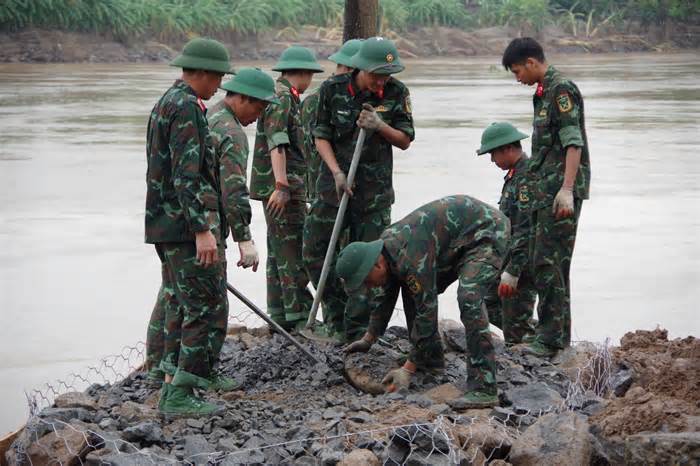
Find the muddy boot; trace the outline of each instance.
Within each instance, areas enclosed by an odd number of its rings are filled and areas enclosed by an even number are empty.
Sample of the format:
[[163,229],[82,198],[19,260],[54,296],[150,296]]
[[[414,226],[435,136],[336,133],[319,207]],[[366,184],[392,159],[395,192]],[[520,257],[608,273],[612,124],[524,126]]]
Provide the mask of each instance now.
[[159,368],[152,368],[148,370],[145,381],[148,386],[152,388],[159,388],[163,385],[164,377],[164,372]]
[[227,377],[221,374],[214,374],[209,380],[210,383],[208,389],[210,391],[220,391],[227,392],[234,391],[238,389],[242,386],[242,382],[241,382],[229,377]]
[[468,392],[462,397],[447,401],[449,406],[456,410],[473,409],[488,408],[496,406],[500,403],[496,394],[490,394],[485,392],[475,391]]
[[205,401],[195,395],[192,388],[169,385],[167,396],[163,402],[159,405],[159,412],[166,417],[173,416],[182,416],[193,417],[215,415],[224,411],[223,407]]
[[541,358],[549,358],[557,354],[557,349],[544,344],[539,339],[535,338],[532,342],[524,346],[522,349],[523,354],[532,355]]

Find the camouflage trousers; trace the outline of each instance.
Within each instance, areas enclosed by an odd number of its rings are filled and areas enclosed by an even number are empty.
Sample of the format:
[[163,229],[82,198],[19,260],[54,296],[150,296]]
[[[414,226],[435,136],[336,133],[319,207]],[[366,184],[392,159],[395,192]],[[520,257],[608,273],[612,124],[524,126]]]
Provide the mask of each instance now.
[[303,227],[306,216],[306,204],[302,201],[292,200],[287,205],[282,217],[275,219],[271,217],[265,208],[265,217],[267,225],[267,264],[266,268],[267,282],[267,311],[272,319],[286,329],[292,329],[295,325],[306,322],[311,307],[313,302],[313,298],[307,287],[309,280],[302,263],[302,245]]
[[537,293],[531,271],[526,265],[519,278],[516,297],[500,299],[497,293],[498,279],[488,292],[485,301],[490,323],[501,329],[503,332],[505,343],[511,345],[522,343],[523,339],[526,335],[534,336],[535,332],[532,323],[532,319]]
[[[160,243],[155,246],[162,263],[162,283],[149,325],[147,340],[147,362],[152,368],[160,354],[160,369],[173,377],[173,384],[181,386],[196,386],[206,388],[211,370],[218,358],[226,333],[228,314],[228,302],[226,294],[226,263],[224,259],[215,265],[206,268],[196,264],[196,247],[194,242],[178,243]],[[226,256],[222,247],[219,251],[220,259]]]
[[[361,293],[348,297],[340,280],[335,273],[335,261],[336,255],[332,261],[322,297],[324,322],[334,331],[344,333],[347,339],[352,341],[361,337],[367,327],[371,306],[379,305],[381,289],[373,290],[368,294]],[[314,286],[318,285],[325,257],[339,208],[317,199],[312,205],[303,229],[303,258],[305,267]],[[354,205],[351,200],[346,211],[340,236],[346,238],[348,243],[356,241],[372,241],[378,239],[380,235],[390,224],[391,207],[371,212],[362,211],[358,206]]]
[[458,283],[457,299],[460,311],[460,319],[465,327],[467,352],[466,356],[467,368],[467,385],[469,390],[482,391],[491,394],[496,394],[497,390],[496,381],[496,367],[495,352],[489,328],[489,318],[484,299],[491,287],[497,282],[499,269],[492,265],[492,261],[476,260],[467,259],[460,268]]
[[537,338],[547,346],[560,349],[569,346],[571,337],[570,279],[569,278],[571,262],[575,243],[578,221],[582,206],[582,200],[575,199],[574,216],[557,220],[549,207],[533,211],[532,216],[530,243],[530,252],[532,272],[536,289],[539,296]]

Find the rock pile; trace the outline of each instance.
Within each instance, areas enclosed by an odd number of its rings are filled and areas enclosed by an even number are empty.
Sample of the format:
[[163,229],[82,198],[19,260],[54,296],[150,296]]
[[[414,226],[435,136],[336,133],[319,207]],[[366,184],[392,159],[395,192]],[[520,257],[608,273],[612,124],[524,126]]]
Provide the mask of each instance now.
[[[671,342],[653,333],[652,343],[640,348],[639,337],[626,337],[605,366],[599,359],[610,352],[590,345],[579,345],[560,354],[553,362],[522,354],[517,348],[498,347],[499,408],[456,412],[446,402],[462,394],[465,374],[464,332],[461,326],[442,322],[441,327],[446,353],[446,370],[416,377],[409,391],[387,394],[371,389],[386,370],[399,365],[409,346],[404,328],[389,328],[381,343],[369,353],[345,358],[340,347],[304,342],[321,363],[311,367],[302,354],[279,335],[270,335],[267,329],[235,329],[223,348],[221,371],[244,382],[238,392],[204,394],[227,409],[222,415],[202,418],[162,419],[157,412],[158,391],[140,371],[113,385],[93,385],[82,393],[67,393],[57,397],[53,405],[33,416],[5,456],[8,464],[202,464],[435,465],[452,464],[533,465],[616,464],[640,459],[654,451],[660,463],[675,462],[691,464],[698,455],[697,411],[697,391],[674,387],[672,393],[685,403],[682,423],[674,413],[663,421],[645,424],[633,413],[647,405],[649,410],[669,384],[658,384],[658,375],[651,378],[640,354],[653,355],[676,377],[683,373],[697,381],[698,346],[695,338]],[[635,427],[621,425],[623,416]],[[677,406],[664,399],[667,409]]]

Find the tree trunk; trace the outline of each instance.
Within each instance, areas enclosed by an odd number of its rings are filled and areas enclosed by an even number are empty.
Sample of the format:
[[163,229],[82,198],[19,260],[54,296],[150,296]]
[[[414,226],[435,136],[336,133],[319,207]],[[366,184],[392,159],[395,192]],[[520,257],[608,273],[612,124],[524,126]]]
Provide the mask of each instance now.
[[345,0],[344,28],[343,39],[344,42],[351,39],[364,39],[378,35],[379,17],[379,0]]

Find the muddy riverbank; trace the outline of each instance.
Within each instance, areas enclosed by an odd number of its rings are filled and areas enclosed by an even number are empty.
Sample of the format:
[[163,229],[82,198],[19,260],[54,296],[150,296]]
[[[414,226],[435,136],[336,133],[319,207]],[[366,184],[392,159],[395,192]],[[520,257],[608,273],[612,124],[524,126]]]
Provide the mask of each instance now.
[[[0,62],[55,63],[80,63],[163,62],[172,59],[183,45],[183,41],[163,41],[147,37],[119,42],[109,35],[67,32],[55,30],[27,29],[19,32],[0,32]],[[557,26],[549,26],[534,35],[543,42],[548,53],[592,53],[668,51],[700,48],[700,26],[679,25],[668,30],[657,27],[634,27],[588,36],[580,34],[576,37]],[[386,32],[385,36],[395,40],[403,57],[416,58],[447,57],[463,57],[487,55],[500,55],[511,38],[529,32],[513,27],[496,27],[467,31],[451,28],[433,27],[418,29],[404,33]],[[289,44],[299,44],[312,48],[320,58],[325,58],[335,51],[342,38],[342,31],[338,28],[322,28],[314,26],[305,26],[297,29],[288,28],[251,35],[220,38],[226,43],[233,59],[254,60],[276,58]]]

